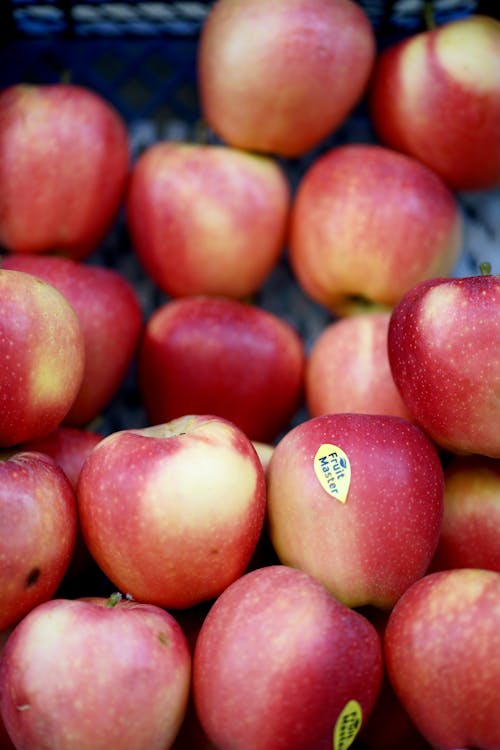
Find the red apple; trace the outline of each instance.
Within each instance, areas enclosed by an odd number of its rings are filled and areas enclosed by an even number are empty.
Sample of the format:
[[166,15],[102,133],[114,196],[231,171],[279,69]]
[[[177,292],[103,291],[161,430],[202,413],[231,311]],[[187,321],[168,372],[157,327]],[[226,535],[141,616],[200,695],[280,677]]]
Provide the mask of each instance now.
[[382,142],[418,159],[436,172],[455,190],[490,189],[500,184],[500,20],[475,14],[409,37],[385,49],[376,62],[370,95],[370,114],[377,134]]
[[494,570],[500,573],[500,461],[483,456],[453,456],[445,467],[445,481],[444,514],[438,546],[431,566],[433,570],[470,567]]
[[0,707],[5,724],[16,746],[25,750],[40,750],[44,748],[74,750],[164,750],[172,746],[184,716],[189,692],[191,659],[186,638],[173,616],[158,607],[113,598],[82,600],[54,599],[33,609],[13,631],[5,647],[0,668]]
[[247,434],[250,439],[260,442],[272,442],[280,432],[286,428],[299,405],[302,393],[305,356],[303,344],[297,332],[287,321],[264,309],[239,301],[221,297],[197,296],[170,301],[157,308],[146,322],[138,357],[139,387],[150,422],[162,423],[187,414],[214,414],[230,420]]
[[51,598],[56,591],[68,567],[74,547],[77,521],[77,512],[75,496],[68,479],[52,459],[40,453],[23,451],[18,453],[0,455],[0,631],[12,626],[37,605]]
[[[15,750],[15,748],[11,741],[3,722],[2,718],[0,713],[0,750]],[[13,629],[8,629],[0,632],[0,661],[1,659],[1,654],[4,646],[9,636]]]
[[290,259],[293,271],[300,285],[312,299],[340,316],[362,311],[369,305],[391,309],[408,289],[424,279],[450,272],[458,259],[462,244],[462,219],[456,199],[439,177],[418,161],[377,144],[347,144],[332,148],[314,161],[301,178],[292,207],[290,234]]
[[110,402],[124,379],[136,350],[142,325],[142,310],[137,296],[131,284],[114,269],[95,265],[88,265],[68,258],[49,256],[24,255],[4,257],[1,267],[30,273],[50,283],[63,293],[76,312],[82,329],[85,343],[85,367],[82,384],[70,409],[64,419],[65,424],[82,427],[90,423]]
[[114,585],[139,600],[170,608],[185,608],[215,597],[244,571],[254,551],[263,526],[266,497],[264,470],[253,446],[244,433],[231,423],[218,417],[193,415],[141,430],[124,430],[108,436],[95,447],[82,468],[77,491],[80,521],[85,541],[95,560]]
[[500,683],[500,574],[493,571],[463,568],[432,573],[419,580],[406,591],[392,611],[385,633],[385,657],[388,673],[396,693],[420,732],[435,750],[453,750],[457,748],[496,750],[500,747],[500,723],[498,719],[498,690]]
[[129,161],[128,135],[125,124],[109,102],[90,89],[72,84],[57,83],[48,85],[15,84],[0,92],[0,244],[13,253],[59,252],[80,260],[95,250],[114,220],[124,193]]
[[388,335],[388,354],[392,373],[403,399],[413,418],[437,444],[454,453],[474,453],[500,458],[500,399],[500,275],[481,275],[464,278],[435,278],[418,284],[406,294],[392,312]]
[[256,0],[219,0],[212,7],[202,29],[198,53],[198,73],[202,112],[209,125],[228,144],[252,151],[271,152],[288,158],[303,154],[318,144],[344,121],[364,94],[375,60],[375,36],[368,16],[358,4],[349,0]]
[[305,397],[309,415],[313,417],[328,413],[351,412],[394,415],[409,418],[409,413],[393,380],[387,353],[387,336],[390,312],[371,312],[335,320],[327,325],[313,342],[307,359],[305,373]]
[[252,571],[233,583],[218,597],[204,620],[196,643],[193,664],[193,694],[200,722],[214,745],[220,750],[323,750],[348,746],[371,712],[379,690],[382,673],[380,639],[375,629],[367,619],[335,600],[319,582],[302,571],[279,564]]
[[133,168],[127,200],[127,220],[135,250],[146,272],[164,292],[174,297],[201,294],[218,294],[239,299],[245,298],[257,291],[276,265],[284,246],[290,202],[290,191],[286,177],[278,163],[268,158],[222,146],[160,141],[149,147],[141,155]]
[[419,427],[404,418],[386,415],[346,413],[324,415],[306,420],[285,434],[276,446],[267,470],[269,531],[272,543],[282,563],[303,569],[317,578],[340,600],[352,607],[370,605],[389,610],[408,587],[425,573],[437,545],[443,513],[444,477],[439,456],[434,446]]
[[0,357],[2,364],[0,371],[0,392],[2,396],[2,407],[0,411],[0,446],[11,446],[46,435],[58,427],[69,411],[82,383],[85,362],[84,335],[76,313],[64,295],[53,286],[27,273],[0,268]]
[[[38,451],[51,457],[61,467],[76,493],[80,472],[84,462],[91,451],[104,436],[93,431],[64,426],[60,426],[47,436],[19,446],[20,450]],[[67,583],[72,589],[78,575],[86,578],[93,561],[86,547],[78,523],[74,549],[71,560],[65,574],[62,584]]]

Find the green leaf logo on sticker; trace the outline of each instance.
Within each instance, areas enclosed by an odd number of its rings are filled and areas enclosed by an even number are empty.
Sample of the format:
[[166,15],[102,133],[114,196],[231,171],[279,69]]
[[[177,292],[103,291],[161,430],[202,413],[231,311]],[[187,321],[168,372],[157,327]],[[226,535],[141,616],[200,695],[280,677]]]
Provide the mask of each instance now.
[[346,503],[351,479],[351,469],[349,460],[347,455],[339,446],[325,443],[320,446],[315,455],[314,460],[314,470],[317,478],[322,486],[329,495],[344,504]]
[[355,700],[350,700],[344,707],[339,715],[334,728],[333,741],[333,750],[347,750],[354,741],[362,725],[362,710],[360,704]]

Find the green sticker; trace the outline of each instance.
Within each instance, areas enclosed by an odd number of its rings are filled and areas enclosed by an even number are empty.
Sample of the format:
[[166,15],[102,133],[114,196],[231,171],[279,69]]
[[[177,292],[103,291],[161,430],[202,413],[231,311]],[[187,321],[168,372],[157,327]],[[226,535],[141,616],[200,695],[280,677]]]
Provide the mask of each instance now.
[[339,715],[334,728],[333,741],[333,750],[347,750],[354,741],[362,725],[362,712],[360,704],[355,700],[350,700],[345,706]]

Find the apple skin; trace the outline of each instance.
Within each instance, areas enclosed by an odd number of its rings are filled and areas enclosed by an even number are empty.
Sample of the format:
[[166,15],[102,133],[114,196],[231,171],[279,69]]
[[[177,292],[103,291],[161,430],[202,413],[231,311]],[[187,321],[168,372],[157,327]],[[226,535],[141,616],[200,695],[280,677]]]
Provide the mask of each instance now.
[[431,566],[432,570],[469,567],[493,570],[500,573],[500,464],[497,460],[482,456],[453,456],[444,468],[445,481],[444,514],[439,541]]
[[484,190],[500,185],[500,23],[497,19],[476,14],[412,36],[384,50],[377,58],[369,96],[369,110],[378,138],[384,143],[418,159],[436,172],[454,190]]
[[110,402],[121,384],[136,352],[142,325],[142,312],[139,300],[131,284],[114,269],[87,264],[64,257],[28,255],[12,255],[2,258],[2,268],[31,273],[56,287],[68,300],[77,314],[83,333],[85,345],[85,366],[82,383],[74,401],[64,419],[64,424],[76,427],[84,427],[97,417]]
[[201,31],[198,55],[198,76],[202,113],[207,123],[227,144],[252,151],[272,153],[286,157],[297,157],[315,147],[344,121],[365,92],[375,59],[375,36],[368,16],[358,4],[347,0],[253,0],[235,3],[231,0],[220,0],[213,5]]
[[391,310],[408,289],[424,279],[449,273],[458,259],[462,247],[463,221],[456,198],[438,176],[418,161],[381,145],[356,143],[335,146],[317,158],[302,176],[292,203],[289,244],[291,265],[296,279],[307,295],[339,317],[378,307]]
[[39,606],[27,615],[10,636],[5,647],[0,667],[1,712],[6,726],[16,746],[29,750],[89,750],[164,750],[172,745],[184,716],[189,693],[191,658],[188,645],[182,630],[172,615],[157,607],[123,600],[110,607],[107,599],[54,599]]
[[133,168],[127,198],[127,221],[136,254],[147,273],[164,292],[173,297],[203,294],[216,294],[238,299],[249,297],[258,290],[278,262],[284,246],[290,205],[290,189],[284,172],[277,162],[269,158],[218,145],[177,142],[160,142],[152,145],[142,153]]
[[0,390],[2,394],[2,408],[0,412],[0,446],[8,447],[49,434],[58,427],[69,411],[82,383],[85,363],[84,335],[77,314],[64,295],[53,286],[27,273],[0,268],[0,355],[3,365],[0,371]]
[[500,275],[480,275],[461,278],[436,278],[419,283],[405,295],[392,312],[388,335],[388,355],[393,378],[412,417],[439,446],[453,453],[466,454],[476,453],[496,458],[500,458],[500,402],[498,396],[500,389]]
[[372,709],[379,690],[382,673],[381,643],[376,630],[366,618],[336,601],[318,581],[302,571],[282,565],[273,565],[249,572],[229,586],[213,604],[202,625],[196,642],[193,663],[192,691],[199,719],[209,738],[218,749],[261,750],[331,750],[335,723],[348,701],[355,700],[361,705],[363,723]]
[[75,544],[77,520],[77,511],[75,494],[63,471],[50,457],[34,452],[23,451],[13,454],[0,454],[0,599],[0,631],[12,626],[37,605],[51,598],[55,593],[69,565]]
[[335,320],[326,325],[312,345],[306,362],[305,377],[305,398],[309,416],[314,417],[329,413],[350,412],[393,415],[410,419],[410,415],[393,380],[387,353],[387,337],[390,313],[373,311]]
[[150,423],[163,423],[187,414],[215,414],[231,421],[255,441],[271,443],[281,431],[286,429],[300,403],[302,397],[305,350],[297,331],[285,320],[266,310],[241,301],[220,297],[196,296],[169,301],[155,310],[146,322],[138,354],[138,376],[140,392]]
[[500,682],[500,573],[479,569],[463,568],[436,572],[425,576],[410,587],[396,604],[387,623],[384,641],[385,661],[389,676],[396,693],[420,732],[435,750],[453,750],[457,748],[480,748],[484,750],[497,750],[500,745],[500,724],[498,720],[498,686]]
[[[0,713],[0,750],[16,750],[8,734]],[[0,632],[0,661],[1,659],[1,655],[5,644],[12,631],[12,627],[8,629]]]
[[90,89],[72,84],[57,83],[46,85],[16,84],[0,92],[0,244],[13,253],[34,253],[57,252],[78,259],[86,257],[95,250],[111,226],[123,197],[129,168],[129,149],[127,129],[121,118],[108,102]]
[[[94,446],[103,439],[103,435],[94,431],[64,426],[60,426],[47,436],[30,442],[21,444],[18,450],[29,451],[37,451],[49,456],[62,468],[76,494],[79,476],[84,462]],[[75,544],[71,560],[64,576],[62,584],[67,584],[71,586],[75,583],[78,576],[86,576],[93,562],[84,542],[78,523]]]
[[87,546],[100,568],[119,589],[132,595],[135,599],[174,609],[186,608],[215,597],[231,582],[243,573],[255,549],[264,523],[266,496],[264,469],[249,439],[232,423],[210,415],[188,415],[168,423],[138,430],[124,430],[108,436],[97,445],[85,462],[80,475],[77,493],[80,523]]
[[[276,445],[267,470],[268,494],[268,522],[270,538],[281,562],[304,570],[322,582],[337,599],[352,607],[371,606],[389,610],[406,589],[425,573],[437,545],[443,513],[444,478],[439,456],[434,446],[420,428],[404,418],[387,415],[345,413],[324,415],[306,420],[288,432]],[[327,490],[319,476],[328,477],[315,455],[323,445],[338,456],[337,465],[345,453],[351,472],[344,502]],[[335,465],[326,460],[330,475],[335,477]]]

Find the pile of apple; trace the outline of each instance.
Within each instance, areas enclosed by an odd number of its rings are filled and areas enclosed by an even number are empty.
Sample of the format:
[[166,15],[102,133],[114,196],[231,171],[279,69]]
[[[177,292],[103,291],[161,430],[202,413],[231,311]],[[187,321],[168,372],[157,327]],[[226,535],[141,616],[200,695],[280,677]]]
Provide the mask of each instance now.
[[[379,52],[372,23],[354,0],[216,0],[202,29],[197,53],[202,114],[214,137],[210,143],[156,142],[131,163],[128,128],[107,100],[74,84],[14,85],[0,92],[0,474],[0,750],[346,750],[349,746],[378,750],[500,750],[500,344],[500,276],[486,269],[461,279],[451,275],[465,240],[457,193],[500,186],[500,21],[475,15],[417,34]],[[294,324],[251,301],[284,256],[300,289],[332,318],[309,351]],[[163,298],[147,317],[141,291],[116,270],[92,259],[122,209],[136,258]],[[98,432],[98,420],[132,369],[149,424],[106,434]],[[368,107],[378,142],[320,147],[363,100]],[[286,166],[313,151],[316,155],[297,186],[291,185]],[[97,573],[106,588],[72,595],[72,582]],[[308,415],[291,423],[302,404]]]

